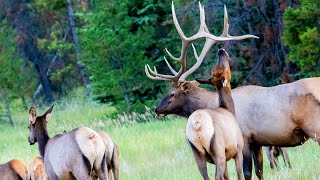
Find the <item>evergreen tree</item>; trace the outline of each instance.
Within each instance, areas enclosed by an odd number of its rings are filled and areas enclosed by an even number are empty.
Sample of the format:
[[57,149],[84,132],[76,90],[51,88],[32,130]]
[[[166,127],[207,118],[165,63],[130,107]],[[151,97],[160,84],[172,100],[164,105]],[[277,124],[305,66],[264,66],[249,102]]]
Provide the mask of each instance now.
[[291,8],[287,9],[284,15],[285,30],[283,39],[285,44],[289,47],[290,51],[287,55],[288,61],[296,63],[300,71],[297,75],[300,77],[320,76],[320,10],[320,1],[316,0],[301,0],[301,5],[296,8]]
[[146,99],[154,98],[155,93],[149,93],[156,87],[153,82],[146,78],[144,70],[144,64],[150,63],[161,54],[157,48],[161,44],[165,43],[166,27],[160,25],[167,17],[169,9],[164,7],[171,3],[167,2],[165,3],[154,1],[97,1],[92,8],[92,12],[84,14],[82,18],[87,20],[85,28],[81,29],[82,47],[85,52],[84,58],[86,66],[91,75],[93,86],[94,94],[97,95],[103,94],[103,97],[115,100],[118,104],[124,101],[128,109],[135,103],[134,111],[139,108],[139,104],[144,103]]

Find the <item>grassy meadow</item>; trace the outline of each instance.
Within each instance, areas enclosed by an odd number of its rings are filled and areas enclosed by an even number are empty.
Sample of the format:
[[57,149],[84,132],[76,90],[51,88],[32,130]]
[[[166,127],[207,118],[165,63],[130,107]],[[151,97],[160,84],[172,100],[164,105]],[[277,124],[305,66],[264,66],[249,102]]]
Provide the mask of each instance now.
[[[162,121],[155,118],[152,110],[146,110],[145,114],[135,114],[127,115],[125,114],[115,115],[116,110],[111,106],[92,103],[72,103],[56,103],[48,127],[50,136],[67,131],[80,126],[86,126],[96,130],[102,130],[108,132],[120,148],[120,178],[133,180],[138,179],[150,179],[154,180],[179,179],[187,180],[202,179],[197,169],[191,150],[187,145],[185,139],[184,131],[186,119],[174,116],[170,116]],[[288,179],[301,180],[320,179],[320,148],[312,141],[308,141],[302,146],[291,148],[288,151],[293,169],[285,169],[282,159],[279,159],[281,167],[277,170],[270,170],[267,158],[264,159],[265,179]],[[38,155],[37,144],[30,146],[27,140],[28,134],[28,110],[13,110],[13,116],[15,123],[14,129],[8,124],[0,124],[0,162],[3,163],[13,158],[20,159],[30,162],[32,158]],[[236,179],[235,169],[233,160],[227,162],[231,179]],[[210,177],[214,177],[215,169],[213,165],[209,165]],[[46,109],[38,109],[38,115],[44,113]]]

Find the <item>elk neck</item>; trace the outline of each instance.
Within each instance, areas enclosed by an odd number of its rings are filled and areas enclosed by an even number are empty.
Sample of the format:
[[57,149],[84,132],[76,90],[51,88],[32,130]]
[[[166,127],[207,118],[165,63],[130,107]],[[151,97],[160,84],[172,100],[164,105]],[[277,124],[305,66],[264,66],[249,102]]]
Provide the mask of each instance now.
[[219,107],[226,109],[232,113],[234,115],[235,115],[235,111],[234,102],[232,98],[230,85],[229,84],[225,87],[221,87],[217,86],[217,89],[219,97]]
[[209,91],[203,88],[197,87],[196,86],[186,97],[186,102],[183,106],[182,109],[182,113],[177,114],[177,115],[185,117],[189,117],[193,112],[199,109],[210,109],[213,107],[218,107],[218,94],[215,92]]
[[41,157],[44,158],[45,150],[47,143],[48,142],[50,138],[47,131],[46,124],[44,123],[40,123],[36,125],[36,135],[35,135],[37,139],[39,152],[40,152]]

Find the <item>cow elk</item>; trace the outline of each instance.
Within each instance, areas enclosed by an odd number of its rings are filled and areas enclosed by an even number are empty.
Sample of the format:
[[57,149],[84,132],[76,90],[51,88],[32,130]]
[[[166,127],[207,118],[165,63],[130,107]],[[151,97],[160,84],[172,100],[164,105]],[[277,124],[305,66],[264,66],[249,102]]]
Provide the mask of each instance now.
[[29,180],[30,178],[29,168],[28,167],[25,162],[24,162],[20,160],[14,159],[2,164],[0,164],[0,180],[20,180],[18,179],[25,180]]
[[32,162],[30,166],[31,179],[34,180],[49,180],[49,179],[45,171],[45,169],[43,161],[41,157],[35,157]]
[[[263,161],[262,146],[278,146],[282,147],[291,146],[295,146],[303,144],[308,138],[312,138],[320,144],[320,78],[307,78],[296,82],[270,87],[263,87],[250,85],[236,88],[232,90],[232,97],[234,100],[235,110],[237,117],[237,121],[243,135],[244,141],[244,146],[243,150],[244,160],[243,166],[245,178],[250,180],[252,176],[252,158],[254,161],[256,174],[259,179],[263,179]],[[173,20],[177,30],[182,40],[181,57],[177,58],[167,52],[172,59],[178,61],[180,65],[180,69],[177,73],[170,65],[166,59],[165,60],[169,68],[173,75],[166,75],[158,73],[154,67],[153,71],[147,64],[145,67],[146,76],[153,80],[164,80],[172,82],[172,88],[157,106],[155,112],[160,116],[164,116],[168,114],[176,114],[184,117],[188,117],[195,111],[199,109],[215,109],[219,107],[219,102],[218,93],[209,91],[200,87],[198,82],[184,80],[201,65],[203,59],[211,47],[214,43],[229,40],[238,40],[255,37],[250,35],[234,37],[228,35],[228,30],[227,13],[225,8],[225,14],[224,29],[222,35],[218,37],[209,34],[208,30],[204,22],[204,10],[200,7],[200,16],[201,22],[199,31],[196,35],[186,38],[179,25],[172,5]],[[200,56],[196,55],[197,63],[187,71],[186,66],[186,52],[189,44],[199,38],[205,38],[206,42]],[[193,47],[195,55],[196,50]]]
[[283,158],[284,164],[290,168],[291,168],[291,165],[289,157],[287,150],[287,148],[283,147],[267,146],[266,148],[265,146],[266,153],[269,160],[271,169],[275,169],[273,168],[278,167],[278,157],[281,155]]
[[29,111],[29,116],[30,126],[29,124],[30,134],[28,140],[31,145],[38,143],[38,148],[41,156],[44,161],[45,169],[46,173],[51,180],[66,179],[91,179],[92,172],[95,171],[100,179],[104,180],[108,179],[107,174],[107,170],[105,156],[105,146],[103,141],[99,135],[94,131],[85,127],[78,128],[64,134],[59,134],[51,138],[48,136],[47,126],[53,107],[53,105],[48,111],[41,116],[37,116],[35,107],[31,107]]
[[242,149],[243,147],[243,138],[235,117],[234,105],[231,93],[231,87],[230,83],[231,79],[231,73],[228,61],[229,57],[225,50],[221,49],[218,52],[219,59],[211,74],[211,78],[208,80],[198,80],[202,83],[207,83],[216,87],[219,95],[219,107],[216,109],[199,109],[192,113],[188,119],[186,130],[186,136],[196,160],[198,168],[204,179],[209,179],[207,171],[206,161],[216,165],[216,179],[229,179],[227,168],[227,161],[233,158],[235,159],[237,175],[238,175],[238,179],[243,179],[242,165],[243,161]]
[[[98,132],[98,133],[104,142],[104,143],[106,147],[105,156],[106,154],[106,160],[108,172],[108,176],[110,180],[112,179],[112,175],[114,180],[118,180],[119,178],[119,158],[118,160],[119,152],[118,147],[113,141],[111,137],[106,133],[102,131]],[[96,174],[94,172],[92,180],[93,178],[94,180],[98,178]]]

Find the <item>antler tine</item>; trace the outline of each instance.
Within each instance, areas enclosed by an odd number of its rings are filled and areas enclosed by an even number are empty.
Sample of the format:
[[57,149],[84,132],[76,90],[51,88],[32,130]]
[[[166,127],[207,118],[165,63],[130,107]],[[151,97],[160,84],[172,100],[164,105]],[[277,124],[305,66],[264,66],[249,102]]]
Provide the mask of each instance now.
[[193,49],[194,55],[197,61],[199,61],[199,56],[197,54],[196,48],[195,48],[193,43],[191,44]]
[[229,28],[228,17],[226,6],[224,4],[224,27],[223,25],[224,29],[223,27],[223,32],[220,36],[224,37],[228,37],[229,36],[228,32]]
[[173,0],[172,2],[172,11],[173,21],[176,28],[180,36],[180,37],[185,39],[186,37],[183,32],[178,22],[176,15]]
[[164,59],[170,71],[175,75],[179,74],[175,71],[167,60],[165,56]]
[[[149,65],[145,65],[145,70],[147,75],[150,79],[163,80],[169,80],[175,83],[182,81],[197,69],[201,64],[204,58],[212,46],[214,44],[218,42],[233,40],[241,40],[249,38],[259,38],[253,35],[231,36],[228,33],[229,26],[228,22],[228,18],[226,6],[224,6],[224,24],[223,33],[219,36],[215,36],[210,33],[206,25],[205,20],[205,13],[204,8],[199,1],[200,19],[200,27],[197,33],[190,37],[186,37],[181,28],[179,24],[177,19],[173,1],[172,4],[172,11],[173,21],[176,29],[182,41],[180,57],[178,58],[174,57],[167,49],[165,49],[171,59],[178,61],[180,64],[180,69],[178,72],[174,70],[165,57],[165,61],[170,70],[174,76],[170,75],[165,75],[157,73],[156,70],[152,70]],[[195,56],[197,60],[193,67],[186,71],[186,60],[187,50],[190,43],[201,38],[206,38],[205,44],[202,50],[200,55],[198,56],[194,45],[192,45]],[[150,75],[152,72],[153,76]]]
[[229,28],[228,17],[226,6],[224,6],[224,24],[223,33],[219,36],[215,36],[209,33],[209,32],[205,23],[205,19],[204,8],[199,1],[200,14],[200,18],[201,22],[199,32],[193,36],[189,38],[186,39],[190,41],[193,40],[200,38],[206,38],[206,41],[201,53],[200,56],[197,55],[195,47],[192,45],[193,46],[194,54],[196,58],[197,61],[195,65],[194,65],[180,76],[179,81],[182,81],[196,70],[201,64],[206,55],[212,46],[213,45],[218,42],[232,40],[241,40],[249,38],[258,38],[257,36],[251,35],[234,36],[230,36],[228,33]]
[[148,78],[149,78],[153,80],[164,80],[168,81],[172,79],[170,79],[159,77],[153,76],[149,73],[147,65],[145,65],[145,72]]
[[197,61],[191,68],[181,75],[178,81],[183,81],[191,74],[196,70],[197,70],[202,63],[206,55],[212,46],[212,45],[216,43],[216,41],[211,39],[206,39],[206,40],[205,44],[201,52],[200,56],[198,56],[195,48],[193,44],[192,45],[194,53],[194,55]]
[[233,36],[229,35],[229,30],[228,15],[226,6],[224,4],[224,22],[223,33],[218,37],[223,37],[230,38],[227,40],[241,40],[251,38],[259,38],[259,37],[252,35],[247,35],[237,36]]
[[182,61],[180,59],[175,57],[169,52],[167,48],[165,48],[165,50],[170,57],[170,58],[175,60],[179,62]]
[[169,75],[165,75],[157,73],[157,71],[155,67],[154,66],[154,70],[152,70],[150,66],[148,64],[146,65],[148,69],[151,73],[157,77],[159,77],[169,79],[174,79],[175,77],[176,76]]
[[200,27],[199,31],[201,31],[201,30],[205,32],[209,33],[209,31],[205,22],[205,16],[204,5],[203,7],[199,1],[200,18]]

